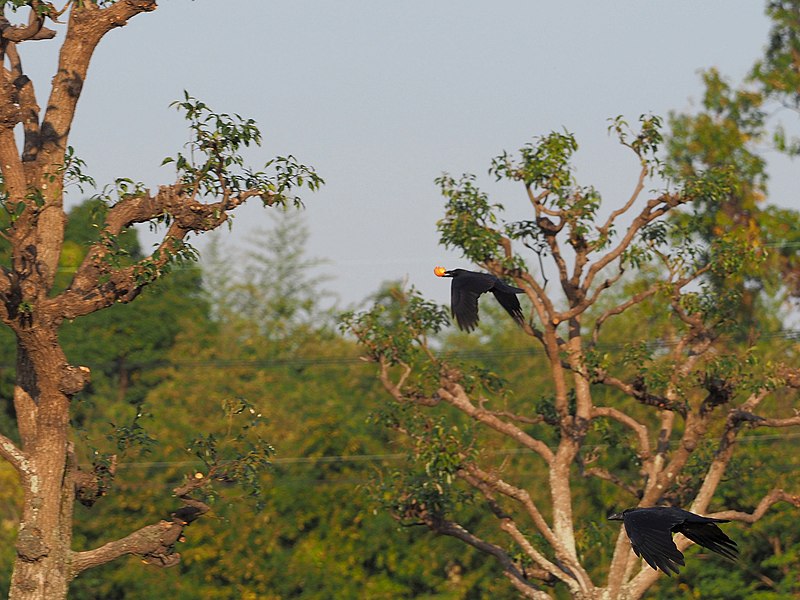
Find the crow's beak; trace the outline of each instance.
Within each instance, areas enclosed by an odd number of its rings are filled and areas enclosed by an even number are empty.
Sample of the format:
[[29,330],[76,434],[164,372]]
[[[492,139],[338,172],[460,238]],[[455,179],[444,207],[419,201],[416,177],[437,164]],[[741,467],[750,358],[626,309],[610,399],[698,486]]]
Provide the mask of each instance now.
[[613,513],[606,518],[609,520],[623,520],[623,514],[621,513]]

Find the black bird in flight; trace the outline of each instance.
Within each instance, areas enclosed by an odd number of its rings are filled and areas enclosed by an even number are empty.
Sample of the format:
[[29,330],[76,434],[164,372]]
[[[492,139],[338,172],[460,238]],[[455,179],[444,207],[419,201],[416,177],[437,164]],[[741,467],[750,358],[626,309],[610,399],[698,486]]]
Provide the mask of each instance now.
[[508,285],[497,277],[491,274],[459,269],[447,270],[443,267],[437,266],[434,270],[434,274],[439,277],[452,277],[451,292],[451,311],[457,322],[460,329],[469,332],[475,329],[479,320],[478,311],[478,299],[481,294],[491,291],[498,301],[519,325],[524,324],[524,317],[516,294],[524,293],[523,289]]
[[737,545],[715,524],[728,522],[728,520],[701,516],[679,508],[669,507],[629,508],[620,513],[613,514],[607,518],[613,520],[622,520],[633,550],[637,556],[641,557],[655,570],[660,569],[670,577],[671,571],[677,574],[680,566],[685,565],[683,554],[678,550],[672,538],[672,534],[679,532],[692,541],[729,559],[736,560],[738,553]]

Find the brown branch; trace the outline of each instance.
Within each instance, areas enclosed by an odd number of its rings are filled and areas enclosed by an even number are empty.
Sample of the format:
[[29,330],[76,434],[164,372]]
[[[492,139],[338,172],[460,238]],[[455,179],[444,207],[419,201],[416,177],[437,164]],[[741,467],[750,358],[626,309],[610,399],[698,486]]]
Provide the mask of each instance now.
[[744,417],[744,413],[740,413],[740,417],[749,422],[752,426],[759,427],[767,427],[778,428],[800,426],[800,414],[792,417],[778,418],[764,417],[751,413]]
[[156,0],[121,0],[104,9],[91,2],[84,2],[79,6],[74,5],[70,13],[68,28],[62,48],[56,73],[53,81],[42,128],[47,133],[31,151],[33,155],[38,155],[38,165],[48,170],[62,165],[68,136],[78,102],[86,77],[90,60],[98,43],[113,28],[124,26],[130,18],[143,12],[154,11],[157,7]]
[[592,335],[592,342],[596,344],[598,340],[600,330],[605,321],[611,317],[621,314],[628,309],[641,303],[648,298],[657,293],[662,283],[657,283],[649,288],[632,296],[629,300],[606,311],[595,321],[594,329]]
[[[401,403],[407,402],[410,399],[404,394],[402,389],[405,382],[412,371],[411,366],[405,363],[399,363],[403,370],[396,382],[392,380],[389,372],[391,366],[382,354],[379,358],[380,369],[379,374],[379,378],[384,387],[395,400]],[[415,403],[431,406],[438,404],[438,399],[430,398],[412,398]]]
[[[26,180],[19,154],[13,127],[19,120],[15,114],[9,128],[0,122],[0,173],[2,173],[3,186],[9,201],[21,201],[26,193]],[[0,101],[4,106],[1,110],[9,110],[9,100],[6,96]],[[7,121],[8,117],[0,114],[0,121]]]
[[562,255],[558,240],[555,235],[549,235],[545,234],[545,239],[547,242],[553,259],[557,266],[562,287],[569,298],[571,299],[573,287],[569,283],[570,279],[566,262]]
[[755,508],[752,513],[732,510],[722,511],[708,515],[717,518],[738,521],[752,524],[761,519],[768,509],[779,502],[787,502],[796,508],[800,508],[800,495],[791,494],[779,488],[774,488],[761,499]]
[[503,418],[531,425],[539,424],[545,421],[543,416],[532,417],[534,418],[519,415],[508,411],[488,411],[486,412],[499,418]]
[[515,501],[522,505],[528,515],[540,533],[562,558],[568,555],[555,536],[528,492],[521,488],[509,484],[496,475],[488,473],[473,463],[465,464],[459,475],[474,487],[478,488],[487,496],[491,495],[490,490],[494,490]]
[[647,460],[651,455],[651,449],[648,428],[644,425],[626,413],[613,407],[600,406],[596,406],[592,408],[591,418],[603,417],[613,419],[632,430],[637,437],[639,452],[639,457],[643,460]]
[[528,583],[523,580],[520,580],[512,574],[504,571],[503,574],[523,597],[533,600],[550,600],[551,596],[545,592],[531,587]]
[[22,478],[29,478],[33,473],[33,467],[29,462],[24,452],[14,444],[12,440],[4,435],[0,434],[0,456],[10,463]]
[[23,124],[24,134],[24,145],[22,160],[26,161],[32,158],[29,149],[35,147],[39,140],[40,131],[39,122],[39,114],[40,108],[36,100],[33,83],[24,73],[19,55],[15,44],[9,44],[6,49],[13,77],[13,84],[17,91],[17,98],[19,106],[18,117]]
[[531,185],[526,185],[526,191],[530,201],[538,216],[541,214],[545,214],[551,216],[560,218],[563,225],[563,211],[556,209],[548,209],[542,202],[551,194],[550,190],[545,189],[539,194],[534,194]]
[[611,483],[631,495],[638,500],[640,495],[637,488],[625,482],[618,476],[601,467],[592,467],[583,469],[582,474],[585,477],[595,477]]
[[174,513],[171,520],[162,520],[158,523],[145,526],[123,538],[109,542],[95,549],[79,552],[72,552],[70,572],[72,578],[87,569],[104,564],[126,555],[140,556],[145,563],[161,567],[169,567],[179,564],[180,554],[175,551],[175,544],[182,540],[183,531],[186,526],[210,510],[208,505],[189,496],[192,492],[206,485],[211,478],[202,476],[186,480],[184,484],[174,489],[174,493],[182,501],[182,507]]
[[174,566],[180,561],[180,554],[174,551],[174,546],[181,538],[183,526],[175,521],[162,521],[156,524],[146,526],[121,539],[109,542],[93,550],[72,553],[71,574],[73,578],[85,570],[94,567],[105,564],[125,555],[134,555],[141,556],[144,562],[157,566],[167,567]]
[[680,295],[676,289],[670,301],[671,306],[674,312],[682,322],[689,326],[690,331],[706,331],[707,329],[700,314],[690,314],[686,312],[680,304]]
[[549,599],[549,595],[545,594],[529,581],[503,549],[478,537],[459,524],[448,520],[435,520],[429,519],[425,522],[435,532],[456,538],[483,552],[492,556],[499,562],[505,574],[512,582],[519,591],[524,592],[526,596],[537,600],[544,599]]
[[753,427],[763,426],[774,427],[784,427],[800,425],[800,415],[783,419],[767,418],[756,415],[752,412],[769,393],[766,388],[753,393],[740,406],[730,410],[726,422],[725,428],[720,438],[720,442],[714,458],[695,497],[693,504],[693,511],[704,512],[712,499],[727,466],[732,458],[736,442],[736,437],[744,424]]
[[[529,541],[520,534],[520,539],[514,539],[537,567],[533,572],[525,571],[541,581],[551,584],[558,580],[562,580],[569,584],[574,584],[572,577],[553,563],[531,545]],[[500,529],[509,532],[506,528],[510,524],[519,535],[519,531],[511,516],[501,507],[494,496],[494,492],[498,491],[493,484],[485,481],[483,476],[477,477],[473,476],[472,468],[469,473],[466,467],[458,471],[458,476],[483,494],[488,506],[492,512],[501,522]],[[475,465],[469,465],[474,469]]]
[[518,278],[523,282],[523,286],[530,290],[527,294],[533,305],[541,322],[544,324],[550,323],[555,310],[551,300],[544,290],[530,273],[525,272]]
[[637,217],[633,221],[620,241],[616,246],[592,264],[583,283],[583,288],[588,290],[597,274],[610,263],[618,258],[631,243],[636,234],[645,226],[675,207],[690,201],[690,197],[672,195],[666,193],[659,197],[649,200]]
[[[569,280],[566,263],[562,255],[557,236],[566,223],[564,216],[564,211],[548,209],[541,201],[547,196],[547,192],[535,197],[529,186],[525,186],[535,211],[536,217],[536,223],[543,235],[559,272],[559,278],[563,284]],[[558,224],[553,223],[546,215],[559,218]]]
[[583,301],[576,307],[562,316],[562,320],[569,319],[583,311],[588,307],[594,305],[602,292],[612,286],[621,278],[624,273],[624,268],[620,267],[619,271],[614,275],[612,277],[608,278],[600,285]]
[[[472,486],[481,491],[495,514],[501,521],[501,529],[510,534],[531,559],[552,577],[561,580],[569,586],[586,589],[592,585],[589,576],[575,556],[569,553],[548,525],[527,491],[512,485],[493,474],[485,472],[473,463],[465,465],[457,474]],[[530,541],[521,534],[512,518],[499,509],[494,496],[495,491],[521,504],[539,532],[553,549],[557,557],[565,567],[554,564],[531,545]]]
[[614,387],[631,397],[637,400],[644,405],[651,406],[664,410],[673,411],[678,413],[685,417],[687,413],[686,406],[678,402],[670,400],[667,397],[655,395],[647,391],[642,381],[638,379],[631,383],[623,381],[605,372],[600,371],[597,375],[596,382]]
[[649,171],[648,166],[643,164],[634,190],[626,204],[620,208],[612,212],[604,224],[597,229],[601,234],[606,235],[617,218],[622,215],[630,209],[639,197],[644,188],[644,182]]
[[537,453],[549,464],[554,458],[552,450],[542,441],[531,436],[513,424],[498,418],[486,410],[476,407],[470,400],[463,387],[448,378],[447,372],[442,378],[438,396],[442,399],[472,418],[505,435]]
[[[526,294],[531,301],[535,311],[543,323],[550,321],[554,308],[549,297],[533,276],[528,272],[509,272],[503,268],[500,262],[489,258],[482,264],[488,271],[498,276],[513,275],[517,283],[526,289]],[[501,242],[506,258],[512,258],[511,241],[506,237],[501,235]],[[522,327],[528,334],[541,339],[541,334],[534,328],[526,323]]]
[[[168,264],[188,233],[212,230],[229,218],[227,213],[251,198],[262,194],[256,190],[247,190],[227,200],[206,204],[187,198],[181,185],[161,186],[155,197],[147,192],[139,196],[126,198],[112,207],[107,216],[102,240],[92,245],[78,268],[68,289],[56,297],[46,301],[47,308],[64,318],[71,319],[88,314],[117,302],[128,302],[134,299],[151,280],[146,276],[146,270],[157,274]],[[152,255],[133,265],[114,270],[108,262],[114,251],[109,241],[133,224],[145,222],[167,215],[172,221],[161,243]]]
[[0,15],[0,37],[10,42],[16,43],[28,40],[34,40],[51,39],[56,35],[56,31],[43,27],[45,15],[40,15],[36,9],[42,5],[40,1],[34,0],[30,4],[30,10],[27,25],[12,26],[8,20],[4,15]]
[[693,510],[701,512],[706,510],[716,490],[733,455],[736,443],[736,437],[741,427],[741,420],[737,418],[737,411],[732,409],[729,413],[724,430],[721,436],[718,448],[692,504]]
[[577,596],[582,591],[587,591],[587,587],[591,587],[591,583],[588,578],[582,581],[574,578],[572,573],[552,563],[540,553],[535,548],[531,543],[519,529],[513,519],[506,518],[501,520],[500,528],[507,533],[530,558],[537,563],[544,563],[548,565],[548,573],[553,575],[566,584],[573,594]]
[[[685,418],[685,427],[677,448],[672,454],[669,462],[656,472],[654,464],[650,474],[640,506],[648,506],[658,501],[677,479],[683,469],[700,442],[707,433],[709,424],[709,415],[701,416],[694,413],[688,413]],[[659,454],[659,458],[665,458],[665,455]]]

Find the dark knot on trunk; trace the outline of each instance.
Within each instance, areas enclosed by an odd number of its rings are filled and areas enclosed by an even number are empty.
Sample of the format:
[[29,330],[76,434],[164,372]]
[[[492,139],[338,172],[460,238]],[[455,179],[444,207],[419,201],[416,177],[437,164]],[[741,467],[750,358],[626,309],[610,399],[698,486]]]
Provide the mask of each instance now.
[[79,392],[90,382],[90,368],[83,366],[77,366],[67,365],[62,370],[59,383],[59,390],[66,395],[70,397]]
[[42,533],[40,529],[35,527],[23,527],[19,533],[16,545],[17,555],[23,560],[27,562],[35,562],[48,555],[49,551],[42,538]]

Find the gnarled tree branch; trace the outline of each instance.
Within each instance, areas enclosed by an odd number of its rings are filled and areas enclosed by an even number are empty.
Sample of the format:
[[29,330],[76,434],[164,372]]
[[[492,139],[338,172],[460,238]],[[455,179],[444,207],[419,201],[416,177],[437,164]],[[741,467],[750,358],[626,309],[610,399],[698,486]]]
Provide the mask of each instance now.
[[92,550],[72,553],[70,574],[72,578],[87,569],[107,563],[122,556],[129,555],[140,556],[146,563],[162,567],[169,567],[178,564],[180,560],[180,554],[175,551],[175,544],[180,541],[185,527],[211,509],[207,504],[191,497],[191,493],[205,486],[210,481],[210,477],[204,477],[198,473],[201,477],[190,478],[182,485],[174,489],[174,493],[182,501],[182,507],[175,512],[170,520],[162,520],[158,523],[145,526],[123,538],[110,542]]

